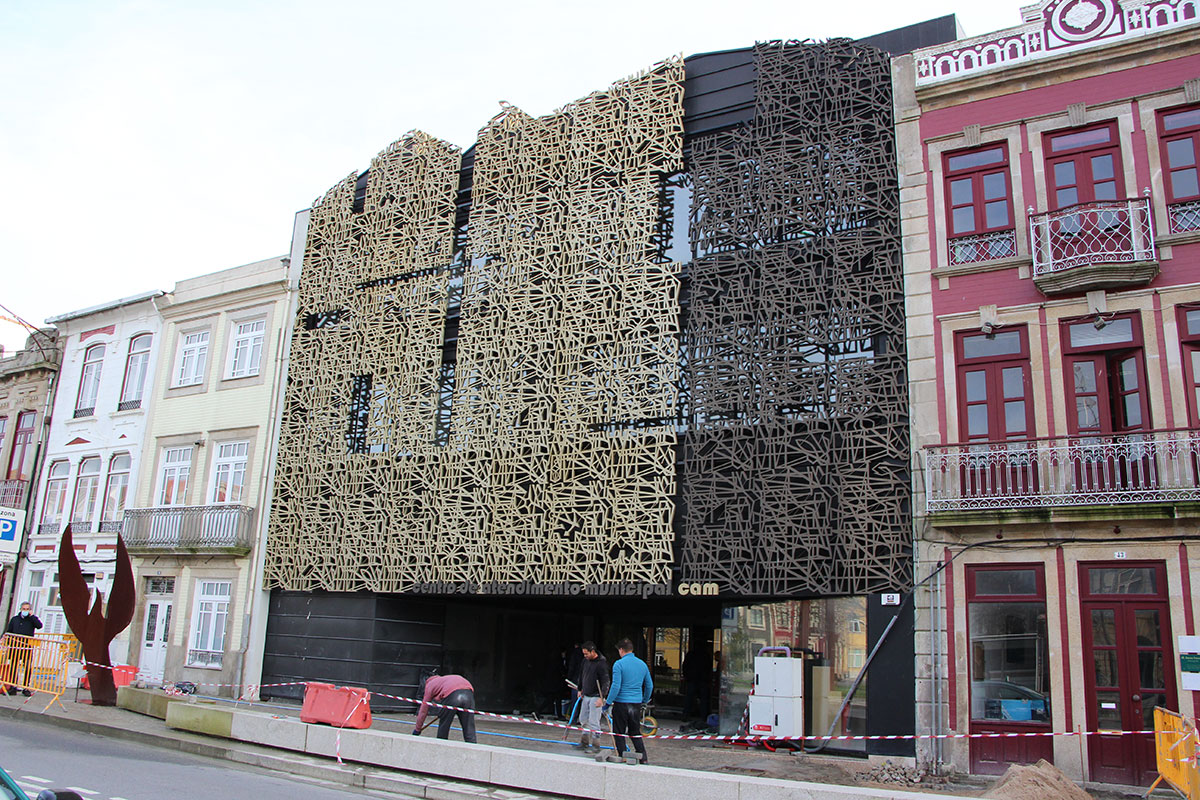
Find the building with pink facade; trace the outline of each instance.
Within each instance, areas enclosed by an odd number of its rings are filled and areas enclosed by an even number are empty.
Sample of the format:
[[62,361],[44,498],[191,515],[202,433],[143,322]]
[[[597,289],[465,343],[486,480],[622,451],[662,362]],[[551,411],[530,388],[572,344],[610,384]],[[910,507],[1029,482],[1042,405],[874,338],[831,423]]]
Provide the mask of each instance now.
[[[1052,0],[1022,9],[1023,24],[1002,32],[917,51],[894,61],[908,321],[919,622],[918,732],[976,737],[924,739],[920,758],[961,771],[1000,773],[1011,763],[1048,759],[1077,780],[1145,786],[1155,773],[1152,728],[1156,707],[1193,715],[1200,707],[1180,663],[1197,625],[1192,581],[1200,577],[1200,65],[1200,19],[1195,1]],[[977,734],[1028,733],[1001,739]]]

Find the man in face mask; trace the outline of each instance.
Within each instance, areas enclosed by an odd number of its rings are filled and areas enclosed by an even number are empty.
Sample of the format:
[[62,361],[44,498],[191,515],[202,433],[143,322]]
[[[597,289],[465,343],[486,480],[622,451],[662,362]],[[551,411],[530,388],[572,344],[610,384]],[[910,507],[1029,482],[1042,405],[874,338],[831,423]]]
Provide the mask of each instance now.
[[[28,686],[30,674],[29,659],[33,644],[27,640],[9,641],[9,653],[12,660],[11,669],[11,678],[23,678],[24,685]],[[36,630],[43,627],[43,623],[33,614],[30,603],[25,602],[20,605],[19,613],[13,617],[8,624],[5,633],[26,637],[33,637]],[[8,686],[8,695],[16,694],[18,690],[16,686]],[[31,696],[31,691],[26,688],[21,691],[26,696]]]

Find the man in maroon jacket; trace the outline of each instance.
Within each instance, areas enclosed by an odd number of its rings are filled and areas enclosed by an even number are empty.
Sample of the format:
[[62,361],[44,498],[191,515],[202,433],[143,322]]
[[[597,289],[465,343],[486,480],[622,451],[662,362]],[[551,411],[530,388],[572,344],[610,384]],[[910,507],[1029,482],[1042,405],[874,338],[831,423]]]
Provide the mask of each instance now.
[[474,697],[472,684],[461,676],[452,674],[443,676],[430,676],[426,681],[421,705],[418,712],[413,735],[419,735],[426,725],[424,725],[430,702],[444,706],[436,711],[439,724],[437,736],[440,740],[448,738],[453,717],[457,714],[465,742],[476,743],[476,735],[474,719]]

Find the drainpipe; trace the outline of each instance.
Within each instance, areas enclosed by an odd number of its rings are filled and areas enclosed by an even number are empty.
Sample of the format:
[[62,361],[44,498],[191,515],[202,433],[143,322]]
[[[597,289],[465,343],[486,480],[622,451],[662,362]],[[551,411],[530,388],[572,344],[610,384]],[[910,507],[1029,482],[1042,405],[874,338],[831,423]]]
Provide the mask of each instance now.
[[[931,667],[932,734],[937,737],[943,733],[942,714],[942,702],[943,698],[941,661],[942,651],[940,639],[942,634],[941,615],[943,584],[943,575],[939,572],[931,583],[930,588],[931,654],[932,669]],[[941,738],[934,738],[932,742],[931,754],[933,761],[934,775],[942,775],[943,751],[944,742]]]

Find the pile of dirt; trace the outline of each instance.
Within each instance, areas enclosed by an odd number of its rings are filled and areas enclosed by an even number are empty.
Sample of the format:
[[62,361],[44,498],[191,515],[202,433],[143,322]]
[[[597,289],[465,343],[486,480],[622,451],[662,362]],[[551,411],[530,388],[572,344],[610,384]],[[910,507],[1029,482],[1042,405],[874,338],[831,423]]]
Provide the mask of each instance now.
[[981,796],[993,800],[1093,800],[1092,796],[1073,782],[1053,765],[1043,759],[1032,765],[1012,765],[1002,777]]

